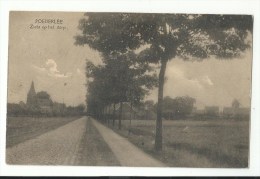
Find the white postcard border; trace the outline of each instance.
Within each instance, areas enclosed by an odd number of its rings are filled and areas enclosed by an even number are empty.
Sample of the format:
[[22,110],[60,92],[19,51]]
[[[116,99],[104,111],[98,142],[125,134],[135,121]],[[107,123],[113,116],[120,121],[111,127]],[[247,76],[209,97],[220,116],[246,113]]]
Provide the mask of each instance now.
[[[94,1],[86,0],[46,0],[42,1],[30,0],[2,0],[0,3],[0,23],[1,21],[0,35],[0,100],[0,175],[7,176],[255,176],[260,175],[260,119],[260,99],[259,95],[260,89],[260,82],[259,78],[260,68],[259,59],[260,39],[259,35],[260,31],[260,1],[258,0],[170,0],[98,0]],[[194,168],[162,168],[108,167],[48,166],[14,166],[6,165],[5,160],[6,115],[7,91],[7,76],[8,54],[8,40],[9,12],[14,10],[25,11],[56,11],[79,12],[91,11],[104,12],[153,12],[184,13],[237,14],[248,14],[254,16],[253,57],[253,76],[252,80],[253,86],[252,90],[251,117],[251,125],[250,160],[248,169],[216,169]]]

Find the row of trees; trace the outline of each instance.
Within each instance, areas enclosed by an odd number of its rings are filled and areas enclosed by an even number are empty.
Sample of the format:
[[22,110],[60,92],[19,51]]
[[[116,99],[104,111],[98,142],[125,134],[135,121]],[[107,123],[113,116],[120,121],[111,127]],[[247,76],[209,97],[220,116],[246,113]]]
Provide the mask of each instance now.
[[173,99],[171,97],[167,96],[163,99],[163,117],[166,119],[171,119],[176,118],[174,119],[185,117],[191,114],[194,107],[194,105],[196,101],[195,99],[188,96],[178,97],[177,97]]
[[[184,118],[191,115],[194,108],[195,102],[196,104],[196,99],[193,98],[189,96],[181,96],[174,98],[169,97],[171,96],[167,96],[163,98],[163,106],[162,115],[164,119],[171,119],[169,120],[176,119],[186,119]],[[157,112],[158,104],[159,103],[154,103],[154,101],[152,100],[147,100],[143,102],[140,104],[142,110],[147,110],[152,111],[156,113]]]
[[77,106],[66,106],[65,104],[59,103],[54,102],[51,106],[46,107],[42,108],[39,106],[29,106],[25,104],[22,102],[18,103],[20,104],[14,103],[8,103],[7,106],[7,115],[10,116],[23,116],[42,117],[49,117],[68,116],[74,116],[83,115],[85,111],[85,105],[81,104]]
[[[88,113],[100,119],[105,119],[104,112],[109,105],[109,111],[111,106],[113,106],[113,114],[115,114],[115,108],[116,104],[120,103],[120,109],[122,109],[122,103],[125,102],[129,102],[131,105],[131,107],[138,105],[149,91],[151,89],[157,84],[157,78],[153,71],[153,68],[146,62],[142,63],[138,63],[137,54],[130,52],[126,54],[119,54],[119,53],[108,55],[103,56],[103,63],[105,64],[95,66],[91,61],[87,61],[86,70],[86,74],[88,81],[87,83],[88,91],[86,99]],[[120,113],[118,126],[120,130],[121,128],[122,110]],[[113,126],[115,123],[115,119],[113,116]]]
[[[207,15],[185,14],[148,14],[114,13],[86,13],[84,18],[79,21],[79,29],[83,32],[75,37],[76,45],[88,45],[92,48],[101,52],[105,59],[110,56],[126,54],[132,51],[137,52],[138,59],[137,63],[160,64],[160,71],[158,77],[158,98],[156,126],[155,149],[158,151],[162,150],[162,121],[163,99],[163,89],[165,78],[165,72],[168,61],[177,58],[181,58],[185,60],[201,60],[213,56],[220,59],[229,59],[240,56],[242,52],[249,48],[251,43],[247,41],[248,34],[252,33],[252,16],[244,15]],[[123,73],[121,73],[115,78],[120,78]],[[92,94],[92,99],[87,100],[96,100]],[[128,58],[121,58],[122,61]]]

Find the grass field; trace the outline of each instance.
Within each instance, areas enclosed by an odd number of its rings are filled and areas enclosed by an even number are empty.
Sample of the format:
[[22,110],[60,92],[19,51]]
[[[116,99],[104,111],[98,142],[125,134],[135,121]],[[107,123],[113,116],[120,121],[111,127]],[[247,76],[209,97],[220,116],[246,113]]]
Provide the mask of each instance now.
[[[160,153],[154,152],[155,121],[149,120],[132,120],[130,125],[130,120],[122,120],[122,130],[117,130],[117,123],[115,127],[109,126],[116,132],[125,137],[134,144],[146,152],[165,163],[169,166],[174,167],[205,167],[222,168],[226,167],[243,168],[248,167],[249,137],[249,121],[243,120],[215,120],[193,120],[163,121],[163,151]],[[7,122],[7,136],[6,144],[7,148],[36,137],[44,133],[57,128],[79,118],[77,117],[70,117],[66,118],[62,117],[52,118],[11,117],[8,117]],[[93,134],[88,140],[92,143],[97,140],[97,136]]]
[[201,121],[197,120],[193,120],[163,121],[163,151],[159,153],[154,152],[155,121],[139,120],[132,120],[131,125],[129,120],[122,121],[123,129],[119,131],[117,127],[113,127],[116,132],[126,137],[133,143],[148,153],[172,167],[207,167],[228,168],[232,167],[237,168],[241,168],[248,167],[249,137],[249,122],[244,120],[234,121],[236,120],[223,120],[205,120]]
[[78,117],[55,117],[51,118],[31,117],[8,117],[7,119],[7,123],[6,144],[6,148],[11,147],[17,144],[27,140],[31,139],[51,130],[55,129],[72,121],[76,119],[78,119]]

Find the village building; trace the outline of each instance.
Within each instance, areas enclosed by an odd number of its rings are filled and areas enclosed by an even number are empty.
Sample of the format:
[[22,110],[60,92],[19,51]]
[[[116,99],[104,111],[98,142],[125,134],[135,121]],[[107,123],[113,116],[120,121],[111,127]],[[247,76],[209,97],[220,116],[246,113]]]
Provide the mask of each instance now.
[[[131,106],[132,105],[128,102],[122,102],[122,120],[128,120],[132,119],[141,120],[155,120],[156,118],[156,114],[150,109],[139,109],[135,107]],[[117,103],[115,106],[115,114],[118,119],[120,116],[121,109],[120,108],[120,103]],[[113,115],[113,105],[110,105],[105,108],[105,114],[108,114]]]
[[205,115],[208,116],[215,117],[219,116],[219,107],[217,106],[205,106]]
[[31,107],[35,108],[39,108],[42,113],[48,113],[52,111],[53,102],[52,101],[49,94],[48,93],[43,91],[36,93],[35,87],[34,86],[34,82],[32,81],[30,89],[27,95],[27,99],[26,104],[29,108]]
[[201,116],[205,114],[205,109],[199,109],[196,107],[195,107],[192,109],[191,116]]
[[235,111],[236,110],[232,107],[224,107],[223,109],[223,113],[222,113],[224,117],[231,118],[229,117],[234,117]]
[[36,93],[34,85],[34,82],[32,81],[30,89],[27,95],[27,98],[26,105],[30,107],[32,106],[36,106],[37,102]]
[[250,108],[244,107],[235,108],[233,107],[224,107],[223,110],[223,117],[230,118],[247,118],[247,120],[250,116]]

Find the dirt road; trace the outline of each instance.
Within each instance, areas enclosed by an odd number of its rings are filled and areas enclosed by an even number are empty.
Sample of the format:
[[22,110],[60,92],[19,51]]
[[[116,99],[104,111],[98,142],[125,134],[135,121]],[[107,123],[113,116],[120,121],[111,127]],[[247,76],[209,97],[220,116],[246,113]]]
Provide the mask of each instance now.
[[165,165],[146,154],[136,147],[126,139],[113,132],[113,131],[93,119],[89,117],[83,117],[49,132],[43,134],[33,139],[28,140],[6,149],[6,160],[7,164],[28,165],[74,165],[97,166],[132,166],[139,167],[137,166],[148,167],[161,167]]

